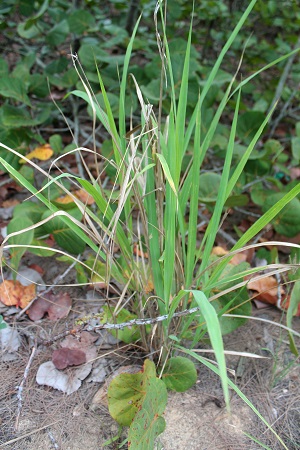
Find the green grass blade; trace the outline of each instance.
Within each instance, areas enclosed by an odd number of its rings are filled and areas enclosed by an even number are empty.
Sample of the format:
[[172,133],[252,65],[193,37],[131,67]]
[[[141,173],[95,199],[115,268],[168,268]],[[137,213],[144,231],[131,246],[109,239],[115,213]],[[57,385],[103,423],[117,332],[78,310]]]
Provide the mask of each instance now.
[[134,41],[137,31],[141,19],[141,15],[138,19],[127,47],[125,56],[124,60],[123,71],[120,90],[119,114],[119,136],[123,143],[121,148],[124,157],[125,154],[126,146],[125,136],[126,132],[126,123],[125,104],[126,100],[125,99],[127,82],[128,70],[130,60]]
[[264,66],[253,74],[248,77],[241,82],[233,92],[232,95],[233,95],[240,89],[255,77],[259,74],[268,69],[288,58],[300,51],[300,48],[297,48],[292,51],[280,57],[268,64]]
[[228,198],[242,173],[247,162],[256,144],[260,138],[262,134],[265,127],[269,121],[273,113],[275,105],[268,114],[259,128],[252,140],[247,149],[241,158],[228,183],[226,191],[226,199]]
[[190,207],[188,225],[188,233],[187,254],[185,268],[185,280],[187,289],[191,286],[196,260],[195,256],[196,256],[197,224],[199,203],[200,169],[202,157],[201,152],[201,114],[200,101],[198,100],[196,107],[197,114],[196,121],[194,143],[193,161],[191,169],[191,179],[194,181],[191,184]]
[[203,239],[203,243],[201,243],[200,252],[204,245],[204,250],[199,271],[200,273],[208,264],[208,262],[215,240],[219,226],[222,213],[227,197],[226,193],[233,154],[239,110],[241,96],[241,92],[239,91],[232,123],[228,145],[223,169],[221,177],[219,190],[216,203],[213,214],[211,218]]
[[190,58],[191,47],[192,27],[192,19],[191,21],[189,32],[187,45],[186,47],[185,58],[182,76],[179,96],[178,103],[176,122],[176,146],[178,150],[176,153],[178,159],[177,164],[176,174],[179,180],[181,169],[182,158],[184,153],[184,138],[186,123],[186,119],[187,101],[189,80]]
[[[14,177],[30,192],[47,207],[50,211],[54,213],[60,210],[56,207],[46,198],[33,186],[17,171],[8,163],[4,159],[0,157],[0,162],[7,170],[10,174]],[[61,216],[61,220],[71,229],[76,233],[78,237],[82,240],[91,248],[97,253],[98,252],[98,248],[88,236],[77,226],[73,223],[71,219],[67,218],[68,217]],[[105,256],[104,254],[101,256]]]
[[258,0],[252,0],[249,4],[239,21],[223,48],[215,64],[212,69],[208,78],[204,86],[201,97],[201,106],[205,97],[213,82],[213,81],[217,74],[223,59],[228,50],[232,44],[253,8]]
[[[164,254],[163,278],[164,280],[164,298],[167,308],[171,297],[174,293],[172,288],[174,287],[175,257],[176,229],[177,221],[178,201],[177,196],[168,182],[165,189],[164,228]],[[175,191],[177,194],[177,188],[175,179],[176,165],[176,157],[175,151],[176,147],[175,126],[173,112],[171,111],[169,122],[168,140],[166,143],[163,136],[161,136],[161,147],[162,153],[167,163],[168,169],[175,185]]]
[[[283,208],[285,206],[294,198],[300,193],[300,183],[297,185],[273,206],[248,229],[233,247],[232,251],[242,248],[245,245],[267,225],[270,223]],[[210,289],[211,284],[215,283],[224,269],[228,262],[231,257],[224,259],[213,272],[210,277],[209,284],[208,282],[207,288]]]
[[185,291],[187,292],[191,292],[197,304],[198,305],[206,323],[207,329],[212,347],[215,353],[215,355],[219,368],[220,375],[224,396],[224,397],[228,412],[230,409],[230,402],[229,395],[227,374],[226,369],[226,363],[224,353],[223,341],[222,336],[220,325],[217,314],[214,308],[206,297],[203,292],[197,290]]

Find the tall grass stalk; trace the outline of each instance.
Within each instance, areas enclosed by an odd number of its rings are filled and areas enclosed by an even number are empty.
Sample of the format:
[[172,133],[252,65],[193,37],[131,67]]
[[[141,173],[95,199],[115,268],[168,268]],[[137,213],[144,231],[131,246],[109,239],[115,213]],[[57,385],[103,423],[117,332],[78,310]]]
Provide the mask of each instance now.
[[[242,250],[281,210],[285,205],[300,193],[300,184],[294,188],[266,213],[242,236],[234,247],[232,253],[212,264],[211,253],[221,222],[226,201],[231,193],[273,112],[268,114],[236,167],[232,170],[232,160],[243,87],[252,78],[290,56],[293,52],[283,56],[265,66],[240,83],[236,83],[235,76],[230,82],[206,133],[201,130],[202,119],[205,113],[204,101],[213,84],[225,56],[257,1],[252,0],[223,48],[199,94],[197,102],[191,116],[187,118],[187,98],[189,89],[190,58],[192,34],[192,22],[189,30],[180,87],[178,97],[173,76],[172,55],[169,48],[162,5],[158,4],[156,12],[161,14],[162,36],[158,38],[162,43],[162,74],[161,105],[166,83],[170,85],[170,107],[167,115],[163,118],[160,111],[157,118],[154,107],[145,100],[136,79],[132,76],[141,110],[139,133],[135,131],[136,124],[126,116],[126,92],[131,54],[140,19],[134,29],[126,51],[120,86],[119,117],[115,120],[101,73],[97,71],[104,102],[104,110],[100,107],[75,57],[74,64],[82,81],[85,91],[75,90],[71,94],[83,99],[92,107],[94,128],[97,120],[101,122],[111,138],[114,160],[111,164],[118,169],[113,185],[118,191],[117,208],[112,197],[102,186],[100,177],[84,179],[66,174],[54,178],[46,174],[50,184],[55,183],[61,187],[61,178],[67,176],[94,198],[97,208],[97,213],[74,197],[74,201],[86,219],[84,224],[77,223],[66,211],[62,216],[63,222],[75,232],[95,253],[95,261],[98,257],[106,266],[106,281],[113,279],[125,287],[130,295],[130,300],[126,307],[142,318],[167,315],[168,319],[152,327],[151,333],[144,328],[142,334],[145,350],[160,356],[162,367],[174,348],[174,339],[168,337],[175,335],[177,341],[182,342],[189,334],[190,325],[195,331],[191,341],[194,346],[207,331],[217,360],[227,406],[229,409],[229,395],[228,384],[232,385],[227,378],[220,320],[229,310],[234,312],[237,289],[245,289],[245,276],[259,272],[259,268],[243,270],[239,273],[227,274],[225,270],[232,255]],[[201,168],[222,115],[234,97],[235,107],[221,180],[218,197],[202,242],[198,244],[198,230],[199,188],[202,181]],[[45,193],[36,189],[4,160],[0,159],[5,168],[56,215],[60,214],[59,210],[47,197]],[[173,320],[174,312],[197,306],[201,310],[188,316]],[[215,304],[216,299],[232,292],[232,298],[219,311]],[[192,160],[184,177],[183,160],[189,148],[193,148]],[[144,247],[149,256],[149,263],[143,252],[139,258],[134,256],[133,249],[135,243],[141,251]],[[287,270],[294,267],[281,267],[277,265],[274,271]],[[115,256],[113,252],[114,244],[119,248],[119,255]],[[2,147],[22,157],[18,152],[1,144]],[[121,300],[118,310],[125,306]],[[189,354],[199,360],[194,353]],[[125,290],[122,299],[126,300]]]

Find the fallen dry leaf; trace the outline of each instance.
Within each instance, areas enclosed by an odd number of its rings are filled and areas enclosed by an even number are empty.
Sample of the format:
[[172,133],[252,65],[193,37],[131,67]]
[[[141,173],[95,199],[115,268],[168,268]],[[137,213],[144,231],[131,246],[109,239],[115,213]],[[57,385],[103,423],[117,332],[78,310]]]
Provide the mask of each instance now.
[[[278,302],[278,284],[276,278],[271,276],[268,276],[257,280],[249,281],[246,288],[257,292],[256,299],[260,300],[269,304],[276,305],[279,307]],[[282,286],[280,286],[280,295],[283,296],[285,292]]]
[[53,351],[52,357],[52,361],[56,368],[60,370],[64,369],[70,366],[77,366],[82,364],[86,362],[86,355],[82,350],[63,347],[63,348],[58,349]]
[[149,257],[148,253],[141,250],[139,245],[136,243],[135,242],[133,249],[133,253],[138,256],[141,257],[147,258]]
[[[73,191],[72,194],[86,205],[91,205],[95,203],[95,201],[87,192],[82,189],[78,189],[80,190]],[[68,204],[74,202],[74,198],[72,195],[68,194],[57,198],[55,201],[58,203],[64,204]]]
[[3,353],[6,352],[11,354],[17,352],[21,343],[21,339],[19,334],[17,330],[9,325],[7,327],[0,330],[0,346],[2,355],[2,359],[5,360],[5,356],[3,359]]
[[53,321],[64,318],[68,315],[72,305],[72,301],[68,293],[62,293],[55,295],[51,293],[48,293],[43,296],[44,297],[40,296],[29,309],[27,313],[31,320],[35,321],[40,320],[48,312],[49,319]]
[[36,376],[36,380],[38,384],[42,385],[46,385],[62,391],[69,395],[74,392],[78,390],[81,385],[81,381],[85,379],[90,373],[92,368],[92,364],[86,364],[76,369],[75,368],[71,370],[67,373],[59,370],[55,367],[52,361],[49,361],[42,364],[39,368]]
[[0,286],[0,301],[7,306],[11,306],[14,305],[23,309],[35,298],[36,294],[36,287],[33,283],[27,286],[22,285],[19,281],[5,280]]
[[10,207],[18,205],[20,202],[19,200],[15,199],[9,199],[2,202],[2,207],[5,208],[10,208]]
[[[242,262],[246,261],[250,263],[253,257],[254,251],[254,249],[249,249],[235,254],[232,258],[229,263],[233,265],[238,265]],[[230,252],[220,246],[215,246],[212,250],[212,255],[215,255],[221,257],[229,254]]]
[[87,205],[91,205],[95,203],[95,201],[92,196],[87,193],[84,189],[79,189],[74,192],[74,195],[85,204]]
[[29,265],[29,268],[34,270],[40,274],[41,275],[43,275],[45,272],[43,268],[37,264],[32,263],[34,264]]
[[212,255],[221,256],[219,257],[224,256],[228,254],[228,251],[222,247],[220,246],[217,246],[213,247],[212,251]]
[[300,178],[300,168],[298,167],[292,167],[290,170],[290,174],[291,180],[294,180]]
[[[41,161],[45,161],[49,159],[50,159],[54,152],[53,151],[49,143],[44,145],[36,147],[33,151],[32,151],[28,154],[26,156],[27,159],[31,160],[35,158]],[[22,158],[19,161],[20,164],[24,164],[28,161]]]
[[89,362],[96,358],[97,354],[97,349],[94,343],[98,338],[98,336],[96,336],[91,333],[86,331],[82,331],[79,335],[79,337],[74,337],[70,335],[65,338],[61,343],[61,347],[84,352],[87,362]]
[[68,204],[74,202],[74,200],[72,196],[68,194],[63,196],[62,196],[55,199],[55,202],[63,204]]

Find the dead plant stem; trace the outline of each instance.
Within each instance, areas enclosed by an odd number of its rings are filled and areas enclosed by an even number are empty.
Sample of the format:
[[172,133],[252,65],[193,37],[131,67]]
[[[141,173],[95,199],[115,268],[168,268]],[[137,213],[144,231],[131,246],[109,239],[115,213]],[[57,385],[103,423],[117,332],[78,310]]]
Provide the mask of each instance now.
[[18,431],[19,421],[22,408],[22,397],[23,387],[26,381],[34,356],[36,352],[36,346],[34,346],[33,345],[31,354],[28,362],[25,369],[22,381],[18,387],[18,394],[17,392],[18,403],[17,414],[14,428],[16,432]]

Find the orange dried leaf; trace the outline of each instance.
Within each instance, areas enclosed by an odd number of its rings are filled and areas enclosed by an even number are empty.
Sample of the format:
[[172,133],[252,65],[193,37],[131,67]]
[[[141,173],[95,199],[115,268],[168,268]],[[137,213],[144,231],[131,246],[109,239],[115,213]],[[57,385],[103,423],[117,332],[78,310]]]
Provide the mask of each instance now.
[[34,283],[28,286],[24,286],[18,281],[9,280],[5,280],[0,286],[0,301],[7,306],[15,305],[22,308],[22,309],[26,307],[36,295],[36,291]]
[[213,247],[212,251],[212,255],[220,256],[224,256],[228,254],[228,251],[223,248],[224,247],[218,246],[214,246],[216,247]]
[[[53,151],[49,143],[44,145],[36,147],[33,151],[32,151],[28,154],[26,156],[27,159],[31,160],[35,158],[41,161],[45,161],[49,159],[50,159],[54,152]],[[23,164],[27,161],[23,159],[20,159],[19,163]]]
[[20,298],[20,300],[18,306],[23,309],[24,308],[36,297],[36,287],[34,284],[30,284],[30,285],[24,287],[22,286],[23,292],[22,290],[22,295]]
[[3,208],[7,208],[18,205],[20,202],[19,200],[15,199],[10,199],[6,200],[2,202],[2,206]]
[[58,203],[64,204],[68,204],[74,202],[74,200],[72,196],[70,195],[64,195],[66,196],[62,196],[56,199],[55,201]]
[[141,257],[148,258],[148,253],[141,250],[140,249],[139,245],[135,243],[133,249],[133,253],[136,255]]
[[75,190],[74,194],[78,199],[82,201],[82,203],[86,204],[87,205],[91,205],[95,203],[95,202],[94,198],[83,189],[80,189],[76,191]]
[[[259,292],[256,298],[260,300],[270,304],[277,305],[278,295],[278,284],[276,278],[271,276],[256,280],[250,281],[247,285],[248,289]],[[284,287],[280,286],[280,295],[283,295],[285,293],[283,288]]]
[[144,291],[147,295],[148,294],[153,291],[154,291],[154,285],[152,280],[150,278],[147,282],[146,286],[144,286]]

